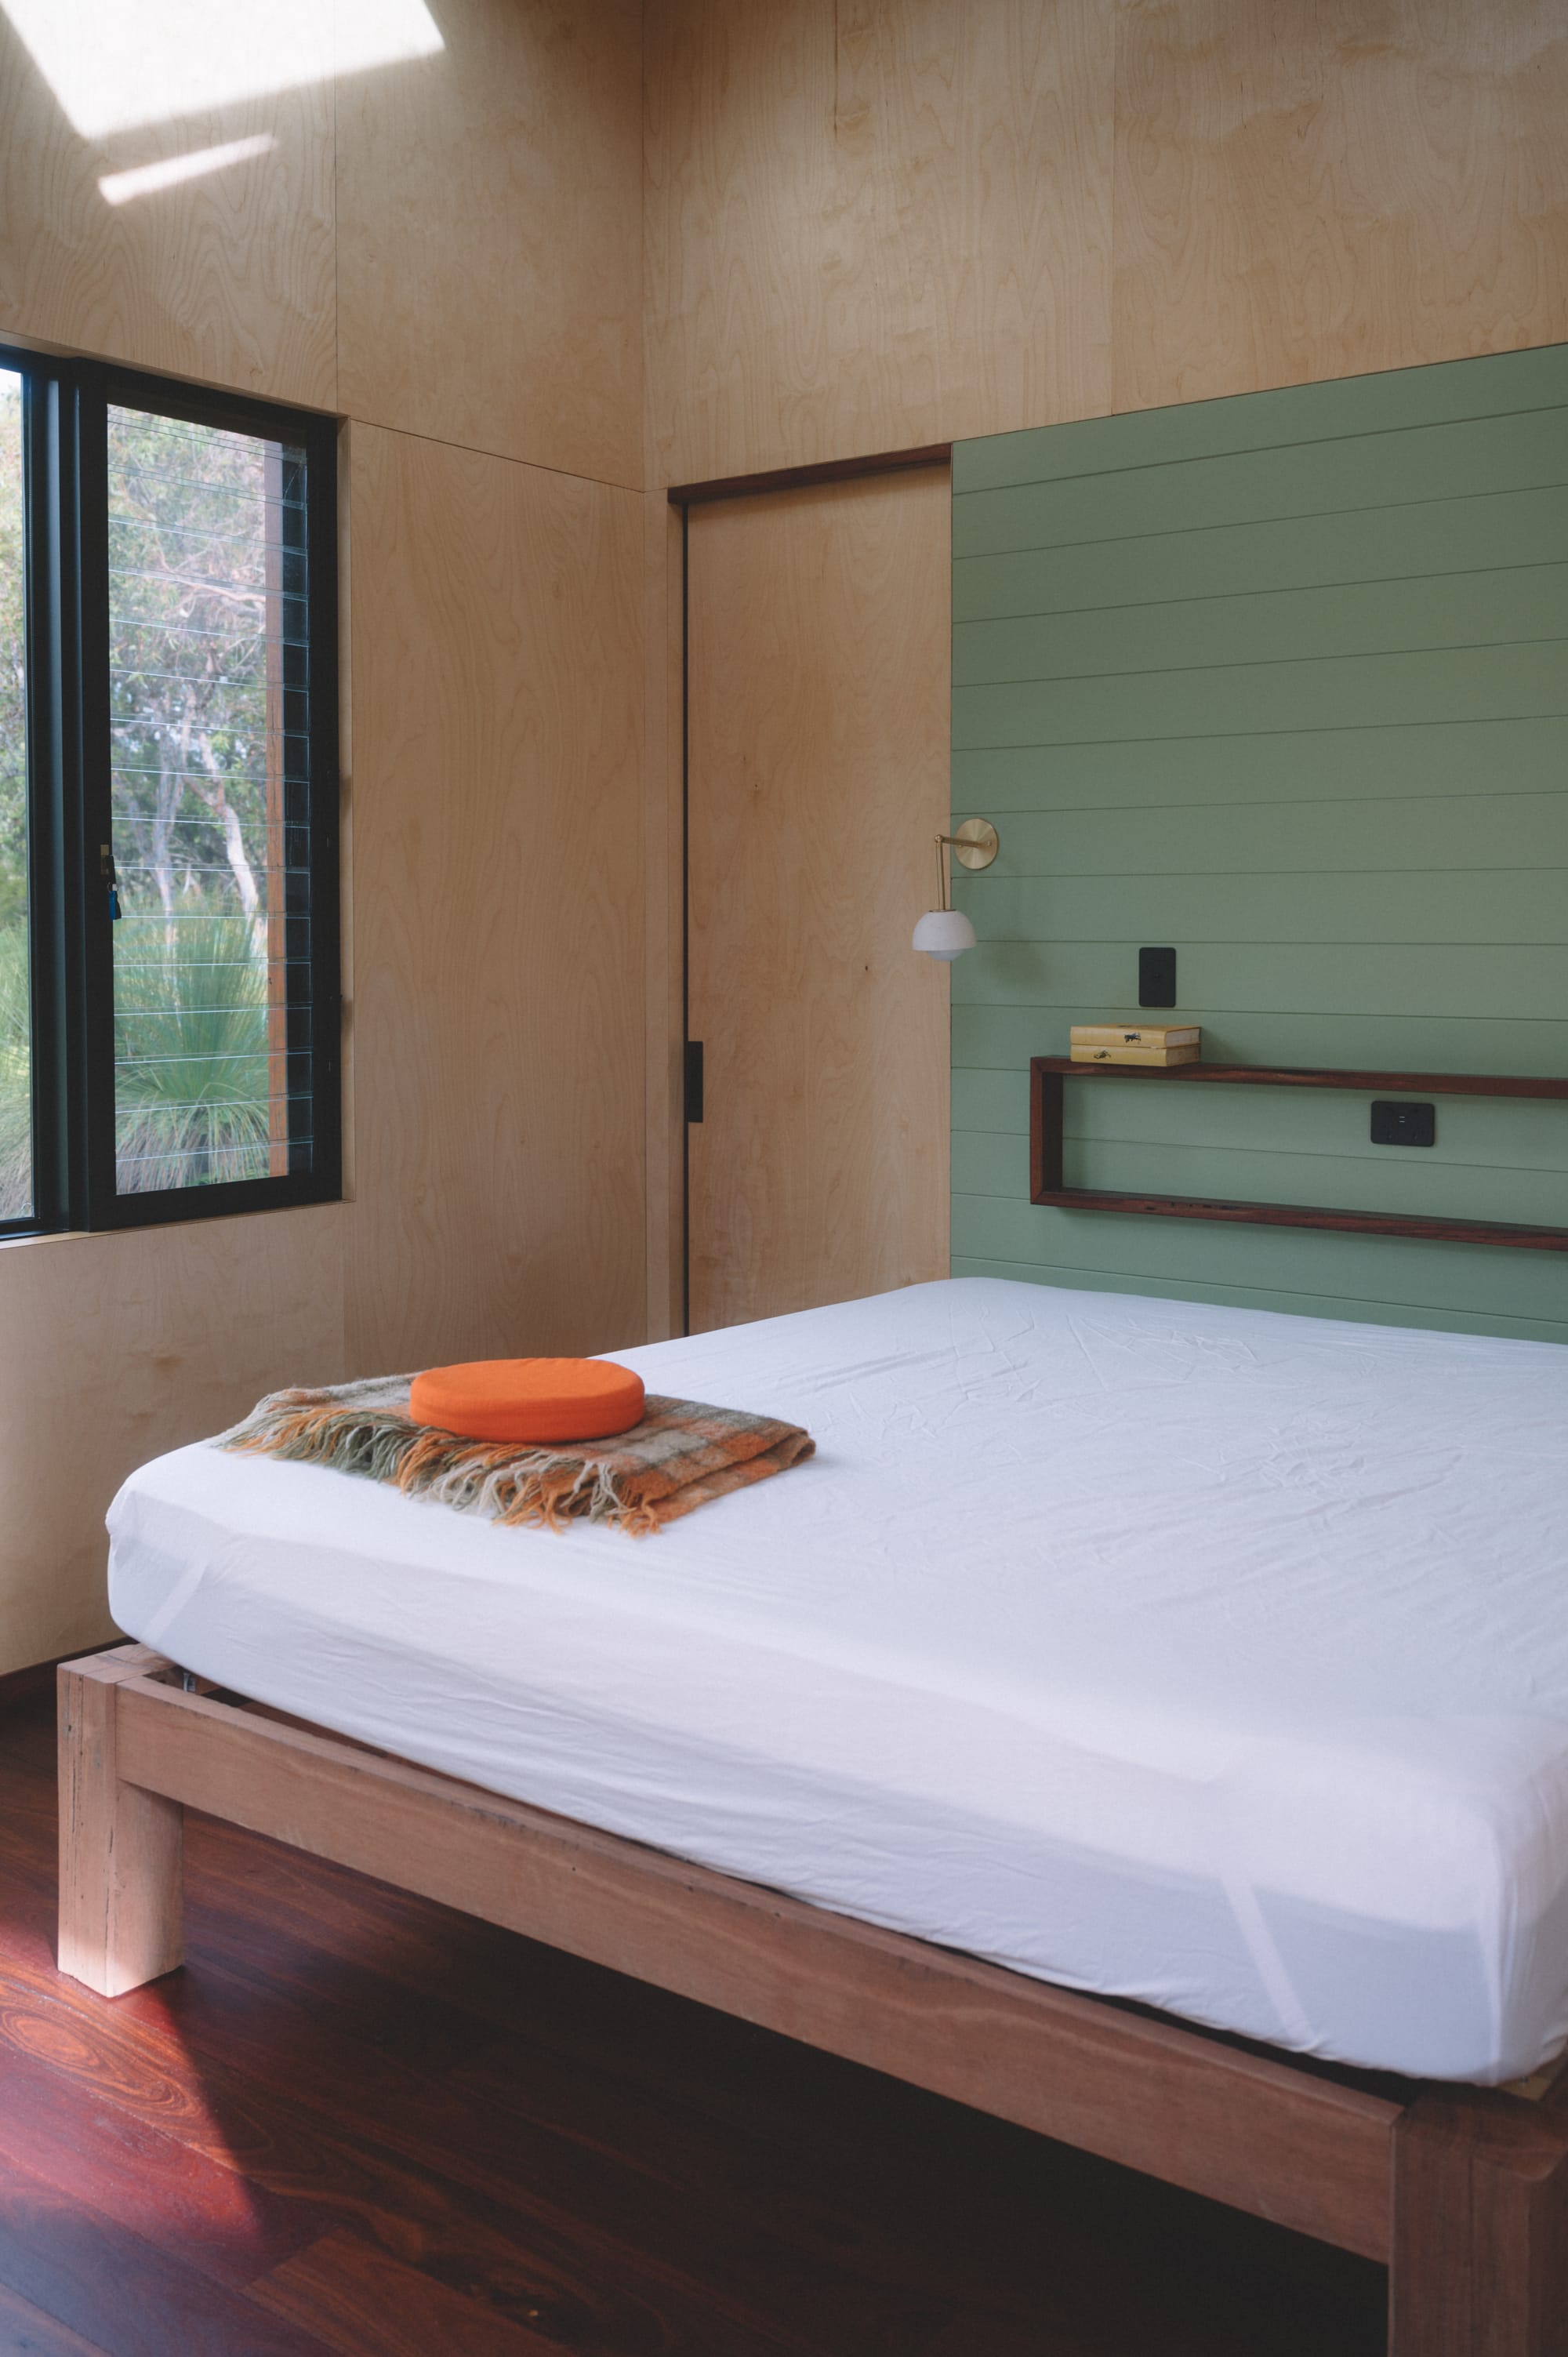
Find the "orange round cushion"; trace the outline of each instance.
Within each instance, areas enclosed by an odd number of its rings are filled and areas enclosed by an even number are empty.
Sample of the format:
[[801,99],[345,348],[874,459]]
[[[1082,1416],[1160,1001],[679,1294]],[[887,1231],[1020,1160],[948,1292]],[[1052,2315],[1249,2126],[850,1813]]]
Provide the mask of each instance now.
[[467,1437],[497,1442],[545,1443],[596,1439],[622,1433],[642,1420],[645,1387],[639,1375],[622,1366],[600,1360],[537,1358],[476,1361],[430,1370],[416,1376],[411,1388],[410,1413],[414,1421]]

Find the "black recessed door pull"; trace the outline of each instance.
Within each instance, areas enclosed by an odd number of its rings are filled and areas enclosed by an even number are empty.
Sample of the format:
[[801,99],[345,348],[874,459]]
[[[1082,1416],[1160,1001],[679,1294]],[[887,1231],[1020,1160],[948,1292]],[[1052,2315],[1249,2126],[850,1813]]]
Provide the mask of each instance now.
[[109,914],[112,922],[122,920],[123,911],[118,892],[116,871],[111,846],[105,844],[101,846],[101,876],[107,888]]
[[1429,1147],[1435,1144],[1435,1111],[1434,1103],[1394,1100],[1372,1101],[1370,1111],[1370,1140],[1374,1144]]
[[690,1039],[685,1043],[684,1062],[684,1084],[685,1117],[688,1124],[702,1124],[703,1120],[704,1077],[703,1063],[703,1042]]

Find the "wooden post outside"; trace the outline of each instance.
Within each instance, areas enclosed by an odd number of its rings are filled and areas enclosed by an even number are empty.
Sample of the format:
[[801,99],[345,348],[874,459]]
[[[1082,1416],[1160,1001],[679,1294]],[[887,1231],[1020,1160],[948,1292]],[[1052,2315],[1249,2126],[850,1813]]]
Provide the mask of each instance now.
[[1391,2282],[1391,2357],[1568,2357],[1568,2075],[1538,2104],[1507,2093],[1455,2088],[1423,2095],[1402,2115],[1394,2136],[1394,2212]]
[[183,1961],[183,1809],[181,1804],[120,1781],[116,1762],[116,1702],[121,1681],[145,1673],[157,1659],[140,1646],[62,1665],[59,1673],[59,1969],[105,1996],[117,1996],[177,1967]]

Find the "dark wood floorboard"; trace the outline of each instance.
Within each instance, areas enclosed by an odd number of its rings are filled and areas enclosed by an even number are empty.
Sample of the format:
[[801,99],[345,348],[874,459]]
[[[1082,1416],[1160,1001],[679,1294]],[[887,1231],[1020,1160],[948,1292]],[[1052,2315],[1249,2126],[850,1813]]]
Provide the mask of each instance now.
[[5,2286],[0,2284],[0,2350],[7,2357],[105,2357],[101,2345],[90,2342]]
[[1382,2270],[246,1835],[192,1818],[188,1843],[188,1966],[111,2005],[55,1974],[52,1714],[46,1697],[0,1711],[0,2357],[1381,2357],[1386,2295]]

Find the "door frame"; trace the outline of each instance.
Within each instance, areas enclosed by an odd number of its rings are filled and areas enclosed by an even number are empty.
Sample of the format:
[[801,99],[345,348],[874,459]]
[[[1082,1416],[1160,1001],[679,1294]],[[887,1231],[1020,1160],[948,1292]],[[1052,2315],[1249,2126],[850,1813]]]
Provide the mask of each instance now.
[[[662,573],[666,619],[662,662],[667,700],[666,759],[675,790],[661,801],[650,791],[650,828],[675,840],[675,872],[661,893],[659,879],[650,876],[650,946],[659,943],[665,954],[650,953],[649,1006],[652,1049],[648,1126],[650,1340],[690,1331],[690,1157],[686,1074],[690,1008],[689,716],[690,711],[689,520],[693,506],[951,464],[950,441],[669,487],[650,518],[652,568]],[[656,686],[656,658],[650,647],[650,680]]]

